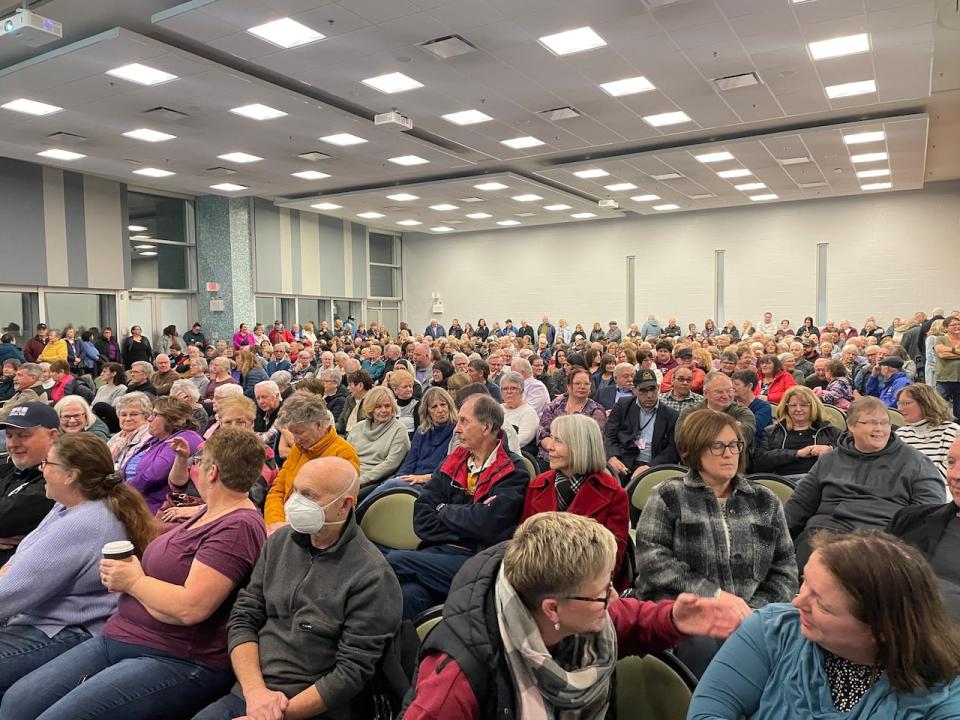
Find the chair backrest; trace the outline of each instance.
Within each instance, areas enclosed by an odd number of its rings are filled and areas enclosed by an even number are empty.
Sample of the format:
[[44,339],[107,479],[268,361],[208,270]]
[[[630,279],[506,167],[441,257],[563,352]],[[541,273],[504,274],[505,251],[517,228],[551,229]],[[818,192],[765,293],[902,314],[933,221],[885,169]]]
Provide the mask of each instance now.
[[835,406],[823,404],[826,412],[826,419],[833,425],[842,431],[847,430],[846,421],[846,416],[844,412]]
[[617,663],[617,717],[635,720],[685,720],[695,685],[692,675],[676,658],[667,654],[625,657]]
[[687,473],[687,469],[679,465],[657,465],[646,470],[629,483],[626,489],[631,503],[631,520],[635,523],[654,489],[665,480],[675,477],[682,477]]
[[443,605],[437,605],[423,611],[414,618],[413,623],[421,643],[425,640],[430,631],[442,620],[442,613]]
[[531,480],[539,474],[539,470],[535,460],[527,452],[523,452],[521,456],[530,475]]
[[787,500],[792,496],[795,490],[793,485],[788,481],[776,475],[765,473],[760,473],[747,476],[748,480],[765,487],[772,491],[780,500],[782,504],[786,504]]
[[902,414],[898,411],[892,408],[888,408],[888,415],[890,419],[891,424],[894,429],[901,427],[903,427],[906,423],[905,419]]
[[365,506],[359,518],[360,527],[368,538],[374,543],[394,549],[407,550],[416,550],[421,541],[414,531],[413,512],[417,494],[411,490],[404,488],[397,488],[389,490],[378,496]]

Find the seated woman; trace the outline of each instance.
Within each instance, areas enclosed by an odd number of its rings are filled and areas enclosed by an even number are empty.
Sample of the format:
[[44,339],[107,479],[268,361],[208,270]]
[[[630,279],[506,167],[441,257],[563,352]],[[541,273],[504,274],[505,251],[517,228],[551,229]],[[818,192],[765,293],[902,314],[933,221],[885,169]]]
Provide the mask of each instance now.
[[187,379],[194,383],[198,388],[202,398],[205,393],[210,380],[207,376],[208,366],[207,360],[201,357],[191,357],[188,362],[188,370],[182,374],[182,379]]
[[243,388],[243,393],[250,399],[255,401],[255,387],[257,383],[269,379],[268,375],[260,366],[252,352],[242,350],[235,354],[235,358],[240,375],[239,382]]
[[127,392],[126,381],[126,375],[122,365],[114,362],[110,362],[104,364],[100,374],[103,383],[98,389],[91,404],[95,406],[99,403],[105,403],[111,406],[115,406],[117,399]]
[[524,400],[523,395],[524,380],[520,374],[509,370],[503,376],[500,383],[500,387],[503,398],[504,419],[516,430],[519,442],[522,449],[532,454],[537,452],[536,442],[540,419],[535,410]]
[[155,514],[167,495],[167,480],[175,455],[170,441],[181,436],[194,451],[203,439],[195,430],[192,409],[188,403],[171,397],[158,397],[155,402],[153,409],[148,419],[149,437],[138,450],[125,464],[122,471],[127,482],[144,495],[151,514]]
[[209,420],[206,410],[199,404],[200,392],[196,385],[188,379],[177,379],[172,385],[170,391],[170,397],[182,400],[191,405],[194,421],[198,429],[205,427]]
[[417,427],[417,409],[419,402],[414,395],[414,388],[415,380],[413,375],[403,370],[395,370],[391,372],[388,384],[390,389],[393,393],[398,409],[398,418],[412,439]]
[[825,404],[834,406],[841,410],[847,411],[853,401],[853,384],[847,374],[846,366],[839,360],[830,360],[823,371],[828,384],[825,388],[815,388],[814,392]]
[[361,486],[371,487],[394,474],[402,463],[410,448],[410,441],[405,426],[396,418],[398,409],[392,394],[386,388],[376,387],[367,392],[363,400],[363,409],[364,419],[356,424],[349,433],[347,440],[355,450],[360,460],[360,478]]
[[226,357],[219,356],[212,359],[209,364],[210,377],[205,390],[203,391],[201,403],[210,415],[214,414],[213,405],[214,393],[218,387],[230,384],[237,384],[231,373],[233,363]]
[[341,383],[342,374],[340,370],[335,367],[319,371],[318,375],[319,379],[323,384],[323,399],[328,409],[333,417],[337,418],[342,410],[347,397],[347,390]]
[[76,395],[70,395],[63,398],[56,403],[54,408],[60,418],[60,426],[61,432],[68,434],[88,432],[97,436],[105,442],[110,438],[110,432],[106,424],[95,415],[85,399]]
[[594,520],[571,513],[545,512],[526,519],[509,542],[493,546],[467,561],[454,579],[444,607],[444,620],[431,631],[421,647],[416,684],[403,709],[404,720],[434,720],[441,717],[474,720],[485,717],[602,719],[616,699],[611,683],[619,657],[666,650],[687,635],[701,634],[724,638],[739,623],[736,615],[719,601],[685,594],[673,602],[652,603],[618,597],[611,583],[618,545],[612,533]]
[[911,384],[901,389],[897,397],[897,409],[903,415],[906,425],[897,429],[896,434],[904,443],[918,450],[931,460],[946,480],[947,474],[947,452],[960,432],[960,426],[954,420],[950,406],[931,386],[923,384]]
[[[602,329],[600,322],[594,322],[589,337],[589,342],[601,342],[606,339],[606,335]],[[577,327],[580,328],[579,324]]]
[[598,370],[591,374],[591,378],[594,384],[595,395],[601,388],[615,384],[614,377],[614,369],[618,362],[617,358],[609,354],[602,354],[600,358],[600,364]]
[[537,439],[540,450],[538,456],[545,467],[548,460],[551,428],[553,420],[561,416],[571,414],[582,414],[590,417],[599,425],[601,433],[605,427],[607,418],[604,408],[590,397],[592,385],[589,371],[580,366],[572,366],[566,380],[567,392],[557,397],[548,404],[541,415]]
[[774,423],[766,429],[761,444],[754,452],[751,469],[758,472],[769,472],[784,476],[801,476],[806,474],[823,454],[831,451],[836,447],[841,431],[827,420],[823,404],[808,387],[797,385],[788,389],[774,411]]
[[704,322],[704,326],[701,334],[703,338],[712,338],[718,336],[720,333],[712,319],[706,319]]
[[196,485],[207,504],[206,511],[148,544],[142,559],[100,560],[99,573],[105,588],[119,595],[117,612],[108,620],[102,635],[85,641],[17,681],[3,697],[0,714],[5,720],[33,720],[41,716],[50,720],[102,717],[125,718],[187,718],[226,693],[235,682],[225,642],[227,621],[235,592],[246,584],[266,537],[263,518],[246,496],[259,475],[263,446],[251,431],[226,427],[206,444]]
[[552,443],[548,454],[550,469],[532,479],[527,488],[521,521],[538,513],[554,511],[563,511],[595,519],[613,534],[617,542],[613,579],[614,585],[619,592],[627,588],[623,561],[628,542],[629,517],[627,493],[616,479],[606,471],[607,462],[601,433],[597,424],[583,415],[567,415],[556,418],[551,427]]
[[132,392],[118,398],[116,407],[120,431],[109,439],[107,443],[113,457],[116,469],[122,472],[128,460],[139,451],[140,446],[150,437],[147,420],[152,410],[152,398],[144,393]]
[[245,397],[241,385],[234,383],[230,383],[216,388],[213,395],[213,403],[212,405],[213,415],[209,416],[205,428],[201,428],[203,439],[208,439],[219,427],[218,413],[221,402],[228,398],[241,396]]
[[791,605],[774,603],[753,613],[723,645],[696,688],[687,716],[688,720],[810,720],[838,720],[952,718],[960,716],[960,633],[946,612],[931,568],[918,551],[887,535],[861,531],[839,537],[826,533],[817,536],[814,553],[806,566],[803,586]]
[[[788,602],[797,592],[798,575],[793,546],[780,500],[767,488],[747,481],[743,474],[747,457],[739,424],[729,415],[708,410],[690,412],[680,428],[677,441],[681,462],[691,469],[685,477],[666,480],[655,489],[641,514],[636,533],[638,573],[636,588],[640,596],[649,599],[672,597],[684,592],[721,598],[744,616],[770,602]],[[715,643],[697,643],[678,647],[678,655],[699,677],[716,650]]]
[[90,434],[62,435],[54,444],[41,464],[46,486],[46,495],[56,503],[40,525],[20,542],[15,554],[0,571],[0,613],[6,620],[0,623],[0,698],[15,681],[74,646],[101,632],[105,621],[116,611],[116,596],[107,592],[98,577],[102,545],[112,541],[130,540],[139,556],[155,533],[142,496],[123,482],[116,470],[105,442]]
[[779,404],[783,398],[786,391],[797,384],[795,378],[783,368],[783,364],[778,355],[774,354],[764,354],[759,361],[759,397],[773,405]]

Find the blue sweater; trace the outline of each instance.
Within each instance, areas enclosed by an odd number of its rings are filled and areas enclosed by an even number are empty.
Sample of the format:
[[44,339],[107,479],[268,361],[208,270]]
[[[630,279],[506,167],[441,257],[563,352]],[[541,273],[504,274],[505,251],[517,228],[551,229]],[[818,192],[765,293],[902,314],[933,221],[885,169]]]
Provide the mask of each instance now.
[[707,669],[697,687],[688,711],[687,720],[739,720],[742,716],[754,720],[860,720],[870,718],[889,720],[943,720],[960,716],[960,678],[927,694],[893,694],[884,674],[850,712],[838,712],[833,703],[820,647],[801,636],[798,610],[787,604],[770,604],[752,613],[723,645]]
[[51,638],[65,627],[79,625],[91,633],[99,633],[106,621],[116,610],[118,594],[107,592],[99,577],[99,562],[103,545],[109,542],[128,539],[125,528],[111,512],[103,500],[85,502],[67,509],[57,502],[34,531],[23,540],[8,564],[11,570],[0,576],[0,616],[7,618],[10,625],[32,625]]
[[747,408],[754,414],[756,422],[756,431],[754,437],[752,450],[759,447],[764,437],[765,430],[772,422],[772,408],[770,403],[759,398],[755,398]]
[[404,462],[394,475],[427,474],[432,475],[440,466],[447,455],[447,449],[456,423],[451,422],[443,426],[430,429],[425,433],[418,429],[414,435],[410,449]]

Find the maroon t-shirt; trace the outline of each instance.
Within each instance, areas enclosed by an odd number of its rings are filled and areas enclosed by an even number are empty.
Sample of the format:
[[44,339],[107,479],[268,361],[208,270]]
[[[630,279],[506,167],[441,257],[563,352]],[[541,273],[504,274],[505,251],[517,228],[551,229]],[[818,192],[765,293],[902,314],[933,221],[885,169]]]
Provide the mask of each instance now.
[[120,595],[117,612],[107,622],[103,635],[120,642],[142,645],[178,656],[199,664],[220,669],[230,669],[226,626],[237,592],[246,585],[266,538],[265,524],[262,516],[256,510],[238,509],[196,529],[192,526],[205,515],[205,511],[176,528],[160,536],[148,545],[143,555],[142,566],[146,575],[171,584],[184,585],[195,560],[225,576],[235,583],[234,591],[207,620],[192,626],[184,626],[168,624],[154,618],[138,600],[125,593]]

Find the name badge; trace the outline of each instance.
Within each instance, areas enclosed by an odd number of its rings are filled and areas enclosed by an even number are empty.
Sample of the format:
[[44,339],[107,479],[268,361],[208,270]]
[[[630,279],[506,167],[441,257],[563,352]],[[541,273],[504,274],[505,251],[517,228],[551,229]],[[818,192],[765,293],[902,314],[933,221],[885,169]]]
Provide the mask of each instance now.
[[641,450],[645,450],[647,447],[647,443],[646,439],[642,438],[638,438],[636,441],[636,446]]

